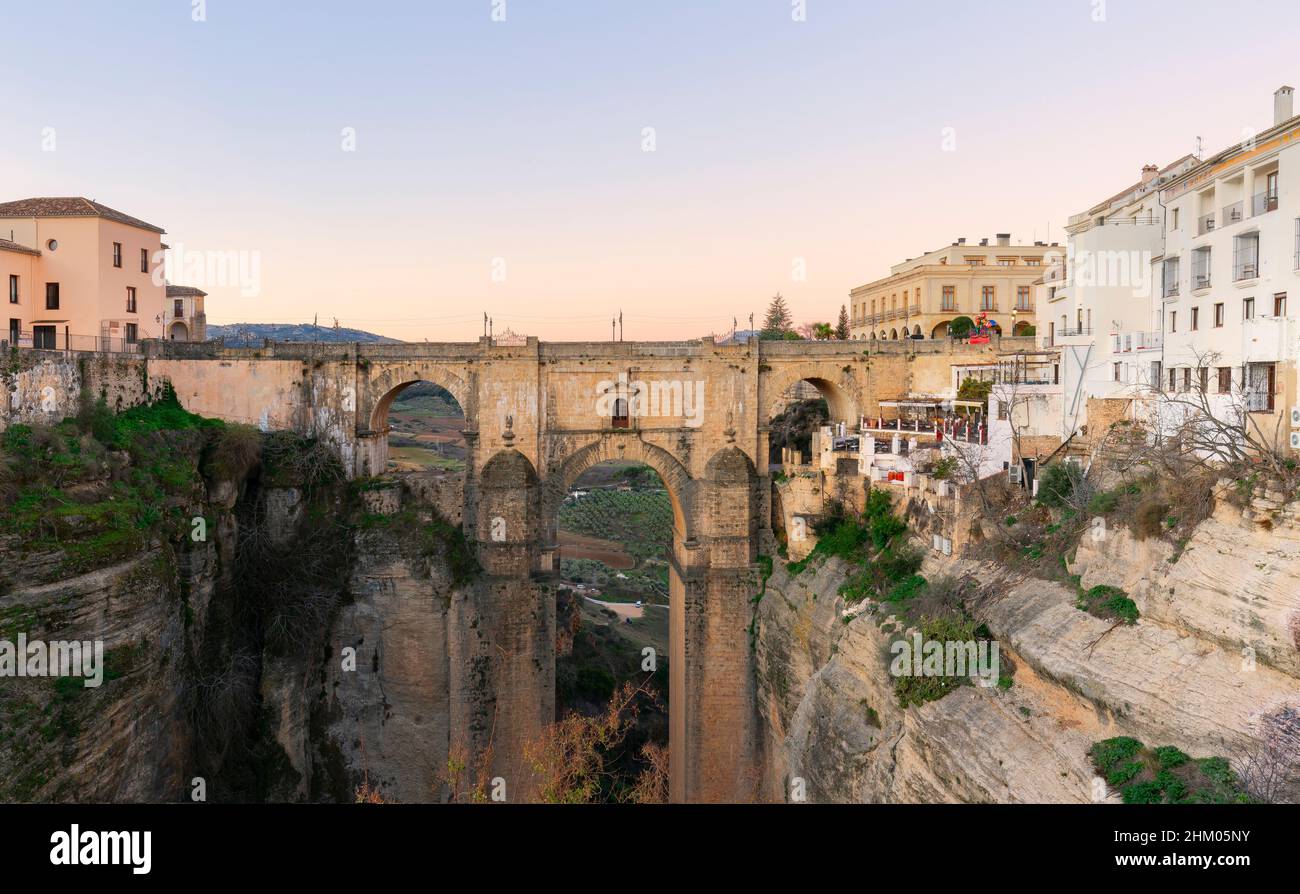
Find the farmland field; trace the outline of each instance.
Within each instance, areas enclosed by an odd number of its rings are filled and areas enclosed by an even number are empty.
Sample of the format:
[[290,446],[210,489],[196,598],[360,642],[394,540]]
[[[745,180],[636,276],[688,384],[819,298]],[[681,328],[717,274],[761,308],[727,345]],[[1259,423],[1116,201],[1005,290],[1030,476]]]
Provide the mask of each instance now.
[[466,452],[462,432],[465,422],[461,409],[446,391],[431,383],[421,382],[408,387],[394,401],[389,412],[389,471],[418,471],[432,469],[464,471]]
[[647,468],[633,464],[606,464],[593,468],[580,479],[562,505],[559,517],[562,577],[569,581],[600,589],[603,598],[616,601],[634,599],[662,603],[667,601],[668,570],[664,554],[673,529],[673,514],[669,497],[657,475]]

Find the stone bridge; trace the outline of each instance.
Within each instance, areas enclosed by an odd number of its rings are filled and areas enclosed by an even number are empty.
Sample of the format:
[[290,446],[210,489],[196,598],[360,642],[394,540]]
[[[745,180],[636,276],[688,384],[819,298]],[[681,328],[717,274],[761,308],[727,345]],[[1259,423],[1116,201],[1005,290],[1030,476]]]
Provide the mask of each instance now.
[[337,445],[354,477],[385,473],[389,408],[401,390],[424,380],[452,393],[465,413],[467,452],[463,517],[466,534],[475,540],[485,576],[477,583],[458,660],[482,666],[481,691],[461,719],[471,738],[492,736],[494,755],[518,753],[524,740],[555,717],[555,588],[559,570],[558,508],[580,473],[603,460],[635,460],[656,469],[670,493],[675,521],[670,549],[670,780],[673,800],[724,801],[753,798],[762,761],[750,636],[760,548],[770,547],[769,423],[784,408],[791,385],[808,381],[826,397],[833,419],[856,423],[860,414],[873,414],[879,399],[947,390],[952,362],[989,362],[994,349],[938,342],[896,343],[860,342],[619,342],[498,344],[487,337],[476,343],[354,345],[271,343],[261,349],[226,349],[210,344],[152,343],[147,361],[149,382],[169,381],[191,412],[321,437]]

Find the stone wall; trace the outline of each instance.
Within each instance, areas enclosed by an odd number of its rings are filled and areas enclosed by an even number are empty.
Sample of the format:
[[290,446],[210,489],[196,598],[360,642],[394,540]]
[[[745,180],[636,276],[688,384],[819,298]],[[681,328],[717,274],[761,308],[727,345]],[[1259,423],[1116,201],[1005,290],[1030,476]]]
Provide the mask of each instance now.
[[147,392],[144,360],[140,357],[125,355],[70,354],[64,351],[11,351],[0,367],[0,431],[13,424],[54,424],[78,412],[83,389],[94,399],[103,398],[111,410],[119,411],[143,402]]

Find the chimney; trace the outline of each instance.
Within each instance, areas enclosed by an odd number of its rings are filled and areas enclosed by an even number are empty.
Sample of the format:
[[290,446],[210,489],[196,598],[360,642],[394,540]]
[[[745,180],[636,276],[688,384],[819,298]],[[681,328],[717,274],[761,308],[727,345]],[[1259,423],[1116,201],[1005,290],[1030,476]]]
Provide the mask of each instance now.
[[966,237],[959,237],[956,244],[960,245],[964,245],[966,242]]
[[1004,247],[1010,246],[1011,242],[1011,234],[1007,233],[1001,233],[996,235],[997,246]]
[[988,246],[989,242],[990,241],[986,238],[982,238],[980,242],[980,246],[984,246],[984,247]]
[[1147,185],[1157,177],[1159,173],[1159,167],[1153,164],[1143,165],[1141,179],[1142,185]]
[[1284,85],[1275,92],[1274,99],[1275,117],[1274,126],[1281,124],[1294,116],[1294,88]]

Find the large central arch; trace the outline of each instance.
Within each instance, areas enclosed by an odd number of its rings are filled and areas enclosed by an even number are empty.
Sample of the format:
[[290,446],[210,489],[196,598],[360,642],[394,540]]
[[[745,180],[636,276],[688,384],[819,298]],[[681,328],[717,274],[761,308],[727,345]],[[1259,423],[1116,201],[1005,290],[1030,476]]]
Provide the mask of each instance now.
[[[539,477],[521,453],[511,448],[494,450],[481,469],[475,531],[493,605],[510,605],[510,612],[533,613],[545,585],[553,598],[559,575],[558,514],[570,486],[590,467],[609,460],[635,461],[655,469],[668,491],[674,518],[669,554],[669,710],[670,796],[673,801],[734,801],[754,798],[758,720],[748,628],[752,620],[752,598],[757,589],[758,521],[761,517],[760,480],[751,459],[735,445],[721,448],[704,465],[702,477],[693,477],[684,462],[668,450],[646,441],[636,430],[611,430],[593,435],[575,449],[555,458]],[[540,641],[527,638],[512,624],[513,635],[523,643],[536,673],[528,699],[554,707],[554,653],[539,661]],[[554,633],[554,601],[544,614],[530,621]],[[492,640],[499,643],[507,630],[499,621],[492,629]],[[517,685],[523,664],[512,659],[510,675]]]

